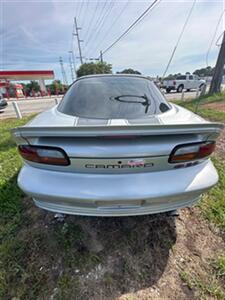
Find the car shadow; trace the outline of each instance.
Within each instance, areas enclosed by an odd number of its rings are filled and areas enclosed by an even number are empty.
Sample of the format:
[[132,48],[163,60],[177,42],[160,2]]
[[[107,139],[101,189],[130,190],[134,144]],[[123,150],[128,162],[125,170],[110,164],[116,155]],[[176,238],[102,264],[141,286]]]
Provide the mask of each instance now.
[[69,226],[79,226],[82,233],[82,238],[80,241],[83,250],[79,254],[80,256],[97,257],[97,260],[91,268],[88,262],[79,277],[79,297],[82,299],[114,299],[121,295],[132,292],[138,291],[142,289],[149,288],[158,282],[166,268],[171,250],[176,241],[176,231],[175,218],[166,214],[129,217],[116,217],[112,218],[70,216],[66,218],[64,222]]
[[[18,255],[17,248],[11,251],[12,259],[16,254],[16,266],[20,267],[26,275],[27,280],[23,283],[15,279],[19,276],[7,269],[9,279],[6,294],[9,298],[15,296],[17,290],[22,288],[28,300],[33,297],[43,299],[51,299],[53,288],[56,294],[54,299],[80,299],[84,300],[115,299],[124,294],[138,291],[149,288],[157,283],[161,277],[167,265],[171,250],[176,242],[176,231],[175,218],[164,214],[128,217],[94,217],[68,216],[64,218],[56,217],[53,213],[37,208],[29,197],[24,197],[16,185],[16,173],[0,190],[2,205],[1,215],[7,230],[14,244],[22,247]],[[13,220],[13,215],[20,215],[18,225]],[[15,261],[8,257],[10,265],[14,266]],[[42,283],[37,285],[36,282]]]

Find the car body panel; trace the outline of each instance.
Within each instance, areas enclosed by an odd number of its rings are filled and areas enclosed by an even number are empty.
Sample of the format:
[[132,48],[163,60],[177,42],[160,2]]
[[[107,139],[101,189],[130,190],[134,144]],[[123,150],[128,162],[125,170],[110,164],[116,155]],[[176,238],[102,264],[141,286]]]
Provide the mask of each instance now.
[[198,165],[177,170],[175,169],[161,172],[130,174],[90,174],[70,173],[47,170],[43,170],[26,165],[22,169],[18,178],[18,184],[23,191],[34,199],[37,205],[45,209],[63,213],[78,214],[98,216],[110,216],[133,215],[156,213],[179,208],[191,204],[199,198],[201,194],[217,183],[218,177],[216,170],[210,160],[208,160]]

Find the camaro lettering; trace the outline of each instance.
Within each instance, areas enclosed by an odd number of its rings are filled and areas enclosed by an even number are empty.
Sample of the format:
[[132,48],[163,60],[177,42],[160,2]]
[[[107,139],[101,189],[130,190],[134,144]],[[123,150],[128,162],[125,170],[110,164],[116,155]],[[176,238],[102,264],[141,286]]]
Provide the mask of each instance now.
[[86,163],[85,168],[92,168],[109,169],[116,169],[133,168],[142,168],[153,167],[154,165],[154,163],[143,163],[145,164],[136,165],[120,164],[112,164],[108,165],[98,164],[87,164]]

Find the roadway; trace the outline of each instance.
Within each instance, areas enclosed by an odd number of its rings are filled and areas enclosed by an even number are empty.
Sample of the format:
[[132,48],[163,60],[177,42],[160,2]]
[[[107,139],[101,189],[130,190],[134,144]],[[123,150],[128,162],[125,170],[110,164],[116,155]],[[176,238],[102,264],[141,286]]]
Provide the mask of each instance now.
[[[44,98],[20,99],[16,101],[23,117],[24,116],[34,113],[38,113],[48,109],[52,107],[56,104],[55,99],[55,98],[59,101],[61,100],[61,96],[58,97]],[[7,108],[2,111],[0,111],[0,119],[11,118],[16,118],[16,114],[12,103],[14,101],[10,100],[9,99]],[[178,93],[172,92],[168,94],[165,94],[165,97],[169,100],[180,100],[181,98],[181,93]],[[184,99],[188,99],[195,98],[196,94],[196,92],[185,92],[184,95]]]

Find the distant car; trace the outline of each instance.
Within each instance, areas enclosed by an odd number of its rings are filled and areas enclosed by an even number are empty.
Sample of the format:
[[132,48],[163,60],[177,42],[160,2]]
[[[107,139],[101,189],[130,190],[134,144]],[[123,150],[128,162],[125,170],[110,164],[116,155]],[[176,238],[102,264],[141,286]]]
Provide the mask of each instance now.
[[60,103],[53,108],[37,116],[25,126],[15,128],[12,132],[18,145],[18,149],[25,162],[18,176],[18,184],[22,190],[32,198],[38,207],[55,212],[70,214],[100,216],[121,216],[149,214],[170,211],[193,204],[199,199],[200,195],[217,183],[218,175],[209,157],[214,150],[216,140],[223,125],[219,123],[212,123],[203,119],[197,115],[173,103],[168,103],[160,91],[153,82],[144,77],[135,75],[94,75],[79,78],[71,86]]
[[187,74],[185,75],[181,75],[176,78],[177,79],[171,80],[164,80],[162,86],[162,88],[166,89],[167,94],[168,93],[173,90],[177,91],[177,92],[181,93],[183,90],[184,89],[188,91],[192,90],[201,89],[206,85],[206,81],[201,79],[196,75]]
[[0,95],[0,110],[2,110],[6,108],[8,104],[6,100],[4,99],[2,95]]

